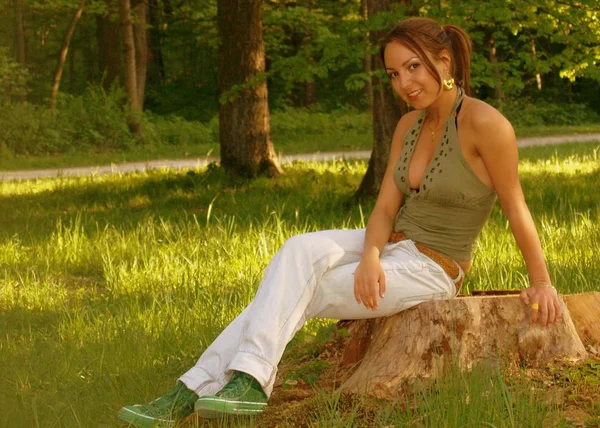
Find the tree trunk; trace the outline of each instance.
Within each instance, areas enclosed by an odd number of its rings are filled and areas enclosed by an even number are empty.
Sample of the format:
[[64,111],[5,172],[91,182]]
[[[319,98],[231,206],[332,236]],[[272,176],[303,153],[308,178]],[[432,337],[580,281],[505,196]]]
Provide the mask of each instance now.
[[535,45],[535,39],[532,39],[531,43],[533,59],[534,60],[535,68],[536,73],[535,73],[538,92],[542,90],[542,82],[541,75],[539,71],[539,69],[537,53]]
[[137,103],[143,110],[147,71],[148,59],[148,6],[146,0],[134,0],[132,4],[132,10],[135,21],[133,28],[135,51],[136,78],[137,90]]
[[77,9],[65,34],[62,48],[59,55],[56,69],[54,75],[50,98],[50,107],[53,117],[56,113],[56,101],[59,88],[64,65],[68,52],[72,36],[76,26],[81,17],[84,8],[86,4],[86,0],[81,0],[78,9]]
[[114,3],[107,0],[108,13],[102,16],[98,15],[96,18],[96,32],[98,59],[98,68],[104,89],[109,90],[115,81],[119,79],[121,68],[121,25],[112,15],[116,13]]
[[124,61],[124,76],[127,104],[127,113],[126,111],[128,125],[131,131],[135,135],[141,135],[141,107],[139,104],[136,75],[136,59],[132,20],[131,17],[130,0],[120,0],[120,14],[122,26]]
[[489,60],[492,66],[492,69],[496,78],[496,84],[494,90],[494,98],[500,107],[504,102],[504,92],[502,86],[503,84],[498,64],[498,60],[496,51],[495,42],[492,36],[487,37],[489,52]]
[[[250,178],[259,175],[274,177],[281,173],[276,161],[270,131],[270,119],[268,106],[266,81],[262,75],[265,70],[265,58],[262,34],[262,21],[261,0],[248,0],[243,2],[235,0],[218,0],[217,20],[221,42],[219,49],[219,90],[221,95],[231,94],[227,102],[219,104],[219,134],[221,153],[221,164],[230,174]],[[235,93],[230,92],[235,85],[248,85]]]
[[317,99],[316,96],[317,92],[317,88],[315,80],[311,82],[306,82],[304,87],[305,91],[304,96],[304,105],[305,107],[309,107],[315,103]]
[[165,73],[161,45],[160,28],[161,22],[160,20],[158,0],[150,0],[149,7],[149,19],[150,27],[148,36],[149,36],[148,72],[147,80],[150,85],[155,84],[159,85],[163,83],[165,77]]
[[76,82],[76,72],[75,68],[76,49],[77,45],[73,44],[70,49],[69,62],[69,68],[68,66],[69,74],[69,88],[71,92],[75,92]]
[[[363,72],[371,74],[372,69],[372,55],[368,52],[370,52],[371,45],[369,36],[369,32],[365,32],[365,40],[367,47],[367,52],[363,58]],[[369,79],[365,84],[363,89],[368,103],[368,110],[372,115],[373,109],[373,90],[372,79]],[[361,0],[360,5],[362,18],[366,21],[368,21],[369,15],[367,0]]]
[[588,356],[586,348],[595,353],[600,339],[600,324],[597,319],[600,308],[600,292],[565,296],[564,316],[550,328],[542,328],[530,322],[530,309],[523,305],[518,296],[499,296],[469,297],[423,303],[391,317],[368,320],[345,322],[351,336],[344,350],[342,365],[355,365],[356,369],[344,383],[344,390],[358,391],[383,397],[393,397],[397,389],[406,381],[419,377],[434,377],[441,374],[453,364],[457,364],[462,369],[469,369],[473,364],[492,361],[516,365],[536,365],[555,358],[582,359]]
[[[388,81],[380,81],[375,75],[372,79],[373,101],[372,113],[373,121],[373,147],[366,174],[354,196],[357,201],[377,196],[388,163],[393,133],[399,120],[407,110],[406,104],[395,99]],[[367,0],[368,17],[372,17],[378,13],[388,11],[390,7],[390,0]],[[379,31],[370,33],[370,41],[372,45],[379,45],[381,38],[385,35],[385,31]],[[376,70],[383,67],[379,53],[371,55],[371,69]]]
[[[16,48],[16,57],[17,61],[22,67],[26,67],[26,44],[24,24],[24,0],[14,0],[15,12],[15,26]],[[24,94],[17,97],[20,102],[24,102],[26,98]]]

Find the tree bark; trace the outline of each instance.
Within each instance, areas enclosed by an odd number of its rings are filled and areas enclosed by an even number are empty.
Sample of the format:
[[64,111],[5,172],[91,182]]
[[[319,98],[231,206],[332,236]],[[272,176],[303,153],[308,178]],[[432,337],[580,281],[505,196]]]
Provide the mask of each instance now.
[[492,66],[492,69],[496,78],[496,85],[494,89],[494,98],[498,104],[498,105],[502,106],[504,102],[504,92],[502,86],[502,81],[500,71],[498,64],[497,51],[496,52],[495,42],[492,36],[486,38],[488,42],[489,54],[489,60]]
[[[218,0],[217,9],[217,18],[221,44],[219,48],[219,91],[221,95],[226,94],[236,95],[233,99],[219,105],[219,136],[221,152],[221,164],[232,175],[251,178],[260,175],[271,177],[278,176],[281,172],[275,160],[275,154],[271,138],[266,79],[260,76],[265,72],[265,58],[262,31],[262,19],[261,0],[238,1],[234,0]],[[235,94],[230,91],[237,85],[246,85]]]
[[542,90],[542,82],[541,75],[539,71],[538,59],[537,54],[535,43],[536,43],[535,39],[532,39],[531,44],[533,58],[535,66],[535,70],[536,72],[535,74],[538,92]]
[[135,21],[133,25],[133,31],[135,50],[136,79],[137,91],[137,102],[141,109],[143,109],[145,93],[146,80],[148,64],[148,6],[146,0],[134,0],[132,4],[132,10]]
[[564,296],[564,316],[548,329],[531,324],[530,309],[523,305],[518,296],[499,296],[469,297],[423,303],[391,317],[368,320],[345,322],[351,336],[345,348],[342,365],[357,367],[344,384],[343,389],[391,398],[401,384],[417,377],[426,378],[439,376],[454,363],[462,369],[467,369],[480,362],[499,362],[508,364],[536,366],[546,361],[558,358],[579,360],[588,357],[587,347],[590,352],[595,352],[600,341],[600,326],[597,315],[600,310],[600,292],[578,295]]
[[[390,86],[387,81],[382,81],[374,76],[372,80],[372,88],[373,146],[372,153],[368,165],[367,171],[359,187],[354,196],[355,200],[361,200],[377,196],[388,163],[393,133],[398,122],[407,109],[406,104],[395,99]],[[370,18],[378,13],[389,11],[391,0],[367,0],[367,12]],[[372,54],[371,59],[371,69],[376,70],[384,67],[379,54]],[[370,33],[370,44],[377,45],[385,34],[384,30]],[[410,2],[404,1],[401,3],[405,5]]]
[[161,85],[165,78],[165,72],[161,46],[161,37],[160,26],[161,24],[159,12],[159,5],[157,0],[150,0],[148,8],[149,10],[149,19],[150,27],[148,36],[149,40],[148,69],[147,81],[149,85],[156,84]]
[[86,0],[81,0],[79,6],[74,15],[65,34],[62,48],[59,54],[57,65],[54,75],[50,98],[50,108],[53,116],[56,114],[56,101],[65,62],[69,49],[71,39],[77,24],[80,19],[86,4]]
[[[17,61],[22,67],[26,67],[26,44],[24,24],[24,0],[14,0],[15,12],[15,26],[16,48],[16,57]],[[24,94],[17,97],[20,102],[24,102],[26,98]]]
[[[372,68],[372,56],[369,52],[371,47],[369,32],[366,32],[365,36],[365,40],[367,47],[367,52],[363,59],[363,72],[371,74]],[[373,109],[373,90],[372,79],[370,79],[365,83],[365,87],[363,89],[368,102],[368,110],[372,115]],[[366,21],[368,21],[369,15],[367,0],[361,0],[360,5],[362,18]]]
[[127,104],[127,110],[126,112],[128,125],[133,135],[141,135],[141,107],[139,104],[137,85],[135,44],[134,40],[133,27],[131,16],[130,0],[120,0],[120,14],[122,26],[124,61],[124,76]]
[[96,17],[96,34],[98,58],[98,66],[103,88],[109,90],[115,81],[118,80],[121,72],[121,25],[116,18],[111,17],[116,13],[115,7],[113,2],[106,0],[109,11],[104,15]]
[[317,98],[316,93],[317,95],[317,88],[316,83],[317,82],[314,81],[310,82],[306,82],[304,86],[305,91],[304,96],[304,105],[305,107],[309,107],[314,104],[316,103]]

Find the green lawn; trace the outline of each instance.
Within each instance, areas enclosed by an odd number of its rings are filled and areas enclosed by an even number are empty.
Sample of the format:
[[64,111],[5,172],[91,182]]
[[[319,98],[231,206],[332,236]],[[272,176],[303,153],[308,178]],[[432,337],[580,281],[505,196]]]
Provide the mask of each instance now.
[[[21,182],[0,183],[0,381],[0,427],[62,427],[119,426],[115,414],[122,405],[151,400],[172,387],[176,377],[193,364],[206,345],[250,302],[269,259],[290,235],[327,228],[362,228],[371,207],[348,204],[366,169],[366,162],[295,163],[286,167],[286,174],[276,180],[259,179],[252,182],[234,182],[216,168],[185,172],[168,171]],[[600,409],[594,400],[581,399],[569,378],[557,376],[553,388],[569,392],[548,400],[548,387],[535,388],[524,378],[481,368],[467,374],[454,373],[432,385],[416,386],[413,393],[402,402],[360,402],[331,390],[318,388],[301,411],[283,403],[277,416],[271,413],[254,421],[257,426],[276,422],[281,426],[361,426],[368,422],[380,426],[540,426],[546,424],[569,426],[568,411],[573,405],[583,412],[590,426],[600,423]],[[600,267],[597,250],[600,245],[600,144],[580,144],[521,150],[521,174],[526,196],[539,230],[556,288],[567,294],[600,289]],[[496,206],[479,240],[474,267],[466,281],[466,290],[525,287],[526,271],[504,217]],[[310,338],[330,321],[310,320],[297,340]],[[305,348],[292,346],[284,359],[301,358]],[[249,421],[238,421],[232,425],[249,426]]]

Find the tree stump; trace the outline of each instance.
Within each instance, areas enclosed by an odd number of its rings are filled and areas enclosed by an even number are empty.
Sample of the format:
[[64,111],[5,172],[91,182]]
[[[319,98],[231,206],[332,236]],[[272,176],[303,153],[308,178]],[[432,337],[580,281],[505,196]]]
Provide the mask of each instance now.
[[342,366],[356,366],[351,375],[344,383],[343,389],[385,397],[391,397],[403,383],[416,377],[425,378],[437,376],[453,364],[467,370],[474,364],[487,361],[532,366],[557,358],[575,361],[589,357],[584,342],[591,353],[596,353],[600,342],[600,292],[563,296],[563,317],[552,326],[545,328],[531,323],[530,311],[521,301],[517,295],[497,296],[469,296],[446,301],[435,301],[427,302],[390,317],[368,320],[351,321],[346,324],[351,336],[342,358]]

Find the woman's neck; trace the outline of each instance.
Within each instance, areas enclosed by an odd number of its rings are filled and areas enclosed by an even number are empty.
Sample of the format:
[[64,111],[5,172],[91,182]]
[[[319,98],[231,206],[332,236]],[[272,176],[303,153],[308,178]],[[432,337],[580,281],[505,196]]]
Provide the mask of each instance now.
[[450,113],[457,95],[458,88],[456,86],[450,90],[443,90],[436,100],[430,106],[426,108],[430,126],[434,129],[437,129],[441,127]]

